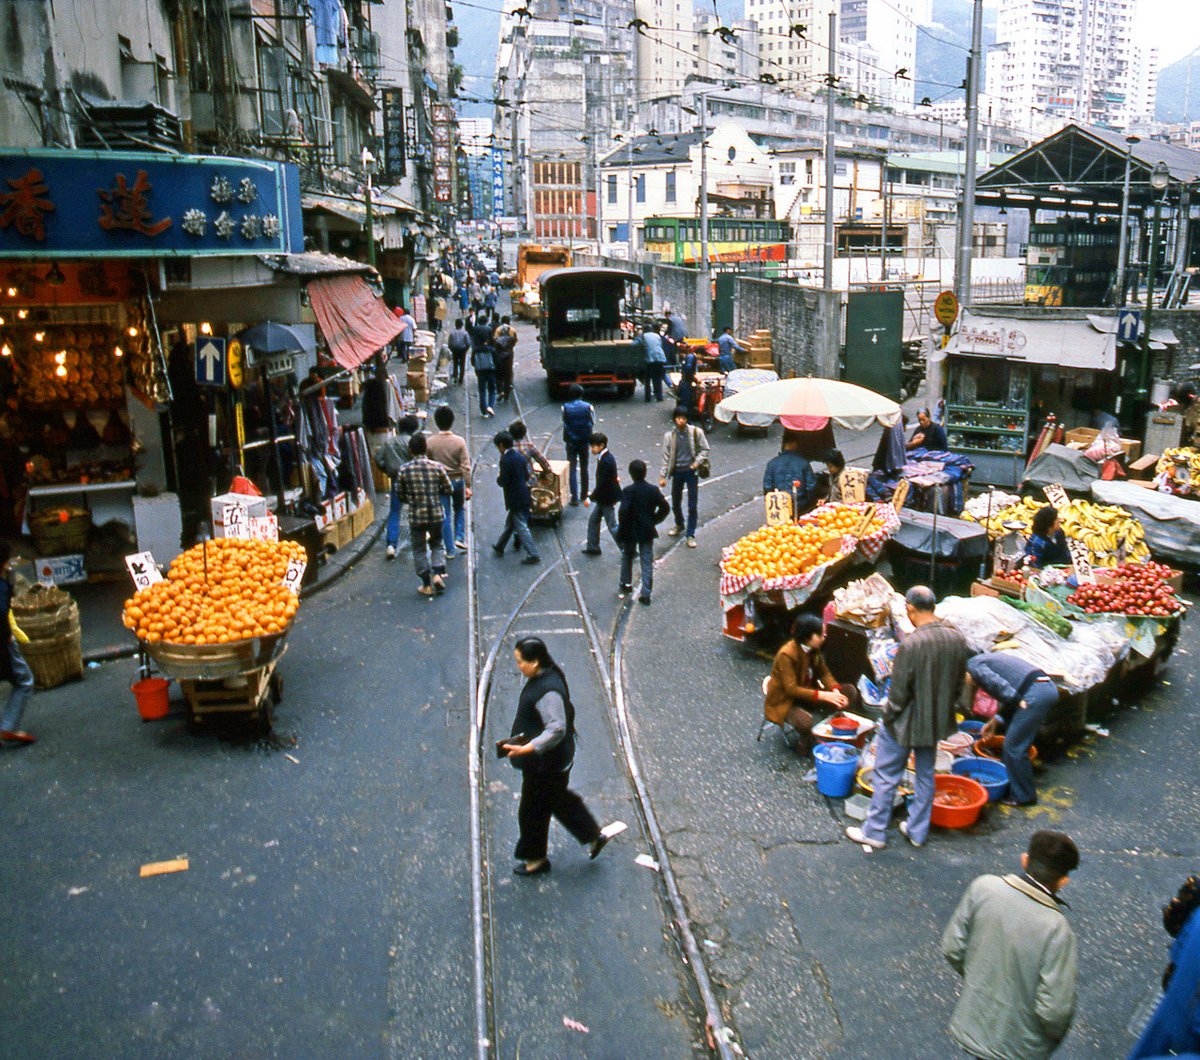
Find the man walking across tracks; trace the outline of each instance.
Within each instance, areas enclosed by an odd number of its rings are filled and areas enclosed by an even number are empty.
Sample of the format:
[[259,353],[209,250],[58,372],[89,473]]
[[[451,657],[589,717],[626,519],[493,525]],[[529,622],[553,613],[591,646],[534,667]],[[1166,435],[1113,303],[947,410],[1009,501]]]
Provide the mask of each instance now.
[[977,877],[968,887],[943,933],[941,947],[946,960],[963,979],[963,991],[949,1024],[950,1037],[970,1055],[985,1060],[1040,1060],[1050,1056],[1065,1039],[1075,1010],[1077,965],[1075,936],[1063,912],[1064,902],[1057,896],[1081,860],[1075,843],[1062,832],[1041,831],[1034,833],[1021,860],[1022,872],[1004,876],[988,875]]
[[377,465],[391,480],[390,505],[386,525],[386,557],[389,561],[395,558],[399,543],[401,508],[402,504],[398,493],[397,482],[400,469],[412,458],[409,448],[409,441],[419,427],[419,420],[414,415],[404,415],[398,425],[397,434],[386,440],[376,451],[374,458]]
[[686,530],[687,547],[697,548],[695,537],[698,515],[698,487],[701,470],[707,478],[709,444],[703,430],[688,423],[688,409],[681,405],[675,408],[673,416],[674,427],[665,433],[663,444],[663,462],[659,485],[664,489],[670,477],[675,525],[668,533],[674,538],[685,532],[684,514],[682,507],[683,493],[686,487],[688,502]]
[[412,459],[400,468],[396,488],[401,501],[410,505],[410,529],[415,569],[422,583],[417,592],[427,597],[445,591],[446,561],[442,543],[444,516],[441,497],[452,496],[452,487],[446,468],[427,457],[427,441],[425,435],[417,433],[409,441],[409,449]]
[[454,326],[447,339],[447,344],[451,352],[452,360],[452,384],[461,385],[464,381],[466,360],[471,348],[471,338],[464,325],[463,318],[456,318]]
[[915,628],[901,644],[894,661],[889,697],[877,735],[873,793],[868,815],[861,828],[853,825],[845,830],[848,838],[863,846],[865,853],[885,847],[895,791],[905,770],[910,750],[915,756],[915,794],[907,820],[899,825],[901,832],[913,847],[923,847],[928,837],[934,790],[934,767],[937,743],[956,730],[955,708],[963,693],[967,661],[971,653],[962,634],[936,617],[936,597],[927,586],[913,586],[905,596],[908,617]]
[[496,399],[496,371],[495,352],[492,342],[493,329],[488,321],[487,314],[481,311],[477,316],[470,333],[473,353],[473,361],[479,393],[479,404],[481,415],[485,417],[493,416]]
[[535,564],[540,562],[540,557],[531,535],[528,524],[532,501],[529,482],[529,464],[525,457],[514,448],[511,434],[503,430],[495,435],[493,441],[500,454],[499,471],[497,483],[502,489],[506,511],[506,522],[500,537],[492,547],[497,556],[503,557],[508,540],[514,534],[526,554],[523,564]]
[[586,546],[583,551],[588,555],[600,555],[600,527],[603,520],[614,540],[619,544],[616,516],[616,505],[622,500],[616,459],[608,450],[608,440],[605,434],[597,432],[590,437],[590,451],[596,458],[596,484],[590,498],[595,504],[588,521]]
[[581,496],[587,504],[589,471],[589,443],[595,424],[595,410],[591,404],[583,400],[583,387],[578,384],[571,384],[568,393],[569,400],[562,406],[563,438],[569,465],[570,504],[577,507]]
[[511,324],[509,316],[503,316],[493,333],[493,346],[496,352],[497,392],[498,400],[510,401],[512,392],[515,349],[518,338],[516,330]]
[[443,543],[448,559],[456,555],[456,550],[467,551],[466,535],[465,504],[471,495],[470,483],[471,471],[470,457],[465,439],[451,431],[455,418],[453,410],[446,404],[435,409],[434,419],[439,432],[427,438],[428,457],[446,468],[452,487],[452,495],[441,499],[444,514]]
[[623,597],[632,592],[632,570],[634,555],[640,556],[641,582],[639,601],[645,605],[650,605],[653,585],[653,544],[658,535],[656,527],[670,513],[670,506],[658,488],[646,481],[647,467],[642,460],[634,460],[628,465],[632,483],[622,491],[618,520],[618,533],[622,554],[620,570],[619,594]]

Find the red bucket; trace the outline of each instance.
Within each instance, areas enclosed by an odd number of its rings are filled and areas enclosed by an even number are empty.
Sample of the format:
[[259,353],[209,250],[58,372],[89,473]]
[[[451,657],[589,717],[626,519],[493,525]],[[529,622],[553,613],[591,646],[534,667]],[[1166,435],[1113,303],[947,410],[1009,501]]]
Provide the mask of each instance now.
[[168,715],[169,709],[168,680],[161,677],[146,677],[135,682],[130,686],[136,701],[139,714],[144,721],[160,719]]

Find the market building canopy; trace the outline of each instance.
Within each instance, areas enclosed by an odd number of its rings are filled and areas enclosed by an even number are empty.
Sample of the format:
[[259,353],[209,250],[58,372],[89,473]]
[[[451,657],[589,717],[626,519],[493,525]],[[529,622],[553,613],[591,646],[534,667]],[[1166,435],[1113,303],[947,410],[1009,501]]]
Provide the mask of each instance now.
[[382,299],[375,294],[360,276],[342,275],[315,279],[307,283],[310,302],[334,359],[344,368],[350,369],[358,367],[395,338],[403,328],[400,320],[388,311]]
[[958,329],[941,355],[954,354],[1032,364],[1109,371],[1116,368],[1116,333],[1098,330],[1088,319],[1054,319],[983,315],[964,310],[960,317]]

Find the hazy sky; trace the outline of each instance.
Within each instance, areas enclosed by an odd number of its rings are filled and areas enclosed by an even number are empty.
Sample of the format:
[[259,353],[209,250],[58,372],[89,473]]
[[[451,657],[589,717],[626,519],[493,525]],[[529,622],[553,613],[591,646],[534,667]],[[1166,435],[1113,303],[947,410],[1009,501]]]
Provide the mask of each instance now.
[[1170,65],[1200,46],[1200,6],[1190,0],[1141,0],[1139,15],[1139,33],[1147,43],[1157,45],[1163,67]]

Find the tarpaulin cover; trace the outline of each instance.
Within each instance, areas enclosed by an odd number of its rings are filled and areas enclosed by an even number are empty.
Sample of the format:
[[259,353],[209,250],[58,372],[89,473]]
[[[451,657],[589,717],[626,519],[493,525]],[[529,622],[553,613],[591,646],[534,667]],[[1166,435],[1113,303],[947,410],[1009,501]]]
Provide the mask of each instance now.
[[1100,465],[1084,456],[1082,451],[1058,444],[1051,444],[1029,464],[1022,483],[1041,487],[1050,484],[1059,484],[1068,491],[1086,492],[1100,476]]
[[403,328],[402,322],[388,311],[382,299],[376,296],[360,276],[342,275],[311,280],[308,284],[309,298],[322,332],[337,363],[347,369],[356,368],[389,343]]
[[[941,516],[936,518],[936,555],[943,558],[964,560],[979,559],[987,553],[989,547],[986,532],[977,523]],[[900,514],[900,525],[892,539],[896,544],[916,553],[928,556],[934,553],[934,514],[904,509]]]
[[1140,521],[1144,529],[1146,543],[1155,558],[1191,565],[1195,564],[1200,553],[1200,501],[1181,498],[1127,482],[1113,481],[1096,481],[1091,484],[1091,496],[1100,503],[1117,505],[1127,510]]

